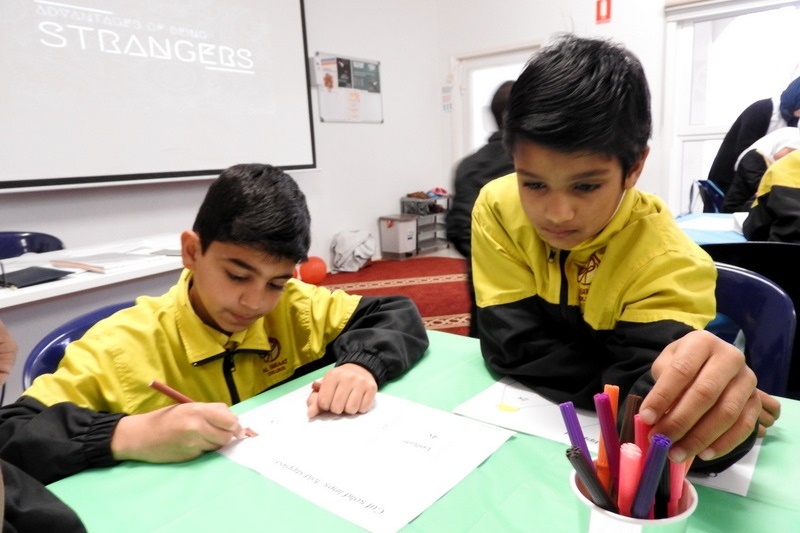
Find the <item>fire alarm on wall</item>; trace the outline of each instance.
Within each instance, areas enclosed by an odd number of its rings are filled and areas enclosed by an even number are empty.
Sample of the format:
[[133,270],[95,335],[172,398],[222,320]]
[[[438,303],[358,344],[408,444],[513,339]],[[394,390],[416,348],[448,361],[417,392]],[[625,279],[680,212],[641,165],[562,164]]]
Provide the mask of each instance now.
[[605,23],[611,21],[611,0],[596,0],[596,23]]

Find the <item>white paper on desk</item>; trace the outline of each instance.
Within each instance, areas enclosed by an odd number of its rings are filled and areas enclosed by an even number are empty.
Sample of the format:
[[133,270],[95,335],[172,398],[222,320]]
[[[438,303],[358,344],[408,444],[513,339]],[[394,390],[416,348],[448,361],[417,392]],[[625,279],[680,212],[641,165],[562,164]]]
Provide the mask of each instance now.
[[743,234],[743,225],[745,221],[749,215],[749,212],[733,212],[734,224],[734,230],[738,233]]
[[[513,379],[505,377],[458,407],[453,412],[466,416],[520,432],[571,445],[564,422],[557,404],[546,399]],[[714,476],[689,476],[692,483],[740,495],[746,496],[752,479],[760,447],[760,438],[748,454],[723,472]],[[599,443],[600,430],[596,412],[587,410],[577,410],[579,422],[582,428],[590,452],[597,454]]]
[[748,490],[753,477],[755,468],[761,445],[763,439],[759,438],[751,450],[742,458],[723,472],[709,476],[691,474],[687,477],[694,485],[702,485],[711,488],[728,492],[742,496],[747,496]]
[[[458,406],[453,411],[458,414],[516,431],[549,439],[569,445],[571,444],[559,406],[511,378],[504,377],[477,395]],[[599,446],[600,426],[595,412],[576,408],[577,414],[589,451],[596,454]]]
[[678,220],[678,225],[683,229],[701,230],[710,231],[735,231],[735,222],[733,216],[707,216],[699,215],[698,217],[687,220]]
[[487,458],[511,436],[512,432],[395,397],[379,393],[374,407],[366,414],[354,416],[323,415],[310,421],[306,417],[309,388],[306,386],[240,415],[240,422],[258,432],[258,437],[245,439],[221,450],[223,455],[254,470],[325,509],[359,526],[376,533],[393,533],[408,523],[447,492]]

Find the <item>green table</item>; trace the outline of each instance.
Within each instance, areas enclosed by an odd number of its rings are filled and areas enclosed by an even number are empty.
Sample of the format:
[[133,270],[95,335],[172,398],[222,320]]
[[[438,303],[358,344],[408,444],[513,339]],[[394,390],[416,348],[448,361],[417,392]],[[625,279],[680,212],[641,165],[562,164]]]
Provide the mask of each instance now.
[[[328,532],[357,532],[363,530],[309,502],[264,477],[214,452],[190,462],[163,465],[129,462],[111,468],[90,470],[50,485],[50,489],[78,512],[90,532],[216,532],[248,529],[276,532],[322,531]],[[453,489],[404,528],[403,532],[507,532],[516,531],[577,532],[576,505],[567,482],[571,468],[565,457],[566,445],[518,433]],[[689,524],[689,531],[712,533],[741,533],[797,531],[800,523],[800,468],[791,455],[800,450],[800,402],[784,399],[781,418],[764,441],[750,492],[746,498],[698,486],[700,504]],[[431,331],[431,347],[419,364],[402,378],[385,386],[381,391],[448,411],[492,384],[494,380],[485,369],[476,339]],[[237,405],[234,410],[240,413],[277,397],[323,375],[324,368]]]

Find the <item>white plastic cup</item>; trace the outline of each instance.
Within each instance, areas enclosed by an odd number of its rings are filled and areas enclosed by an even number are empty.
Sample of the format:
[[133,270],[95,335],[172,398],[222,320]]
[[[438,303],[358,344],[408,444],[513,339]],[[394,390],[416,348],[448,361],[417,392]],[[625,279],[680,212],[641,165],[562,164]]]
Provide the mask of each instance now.
[[586,533],[684,533],[687,529],[689,518],[697,508],[698,502],[698,495],[693,485],[685,480],[681,499],[678,504],[679,514],[672,517],[660,519],[639,519],[617,514],[599,507],[592,502],[573,469],[570,475],[570,486],[576,497],[580,527],[580,531]]

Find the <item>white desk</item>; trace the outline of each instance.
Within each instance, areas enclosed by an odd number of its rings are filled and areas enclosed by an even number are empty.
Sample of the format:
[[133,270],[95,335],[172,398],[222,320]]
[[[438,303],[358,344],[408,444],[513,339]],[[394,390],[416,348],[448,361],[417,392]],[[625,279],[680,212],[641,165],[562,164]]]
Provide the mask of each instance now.
[[[70,319],[105,305],[133,299],[141,295],[158,295],[163,293],[176,282],[182,265],[180,256],[154,255],[153,260],[115,269],[106,273],[96,273],[76,270],[71,274],[60,280],[18,289],[0,288],[0,317],[12,333],[19,344],[19,353],[17,361],[7,382],[4,403],[13,402],[22,391],[22,370],[24,362],[31,350],[44,335]],[[180,245],[179,234],[162,234],[149,237],[98,246],[72,248],[40,254],[27,254],[18,258],[2,260],[7,272],[28,266],[50,266],[50,259],[65,257],[75,257],[110,252],[141,252],[167,249],[178,250]]]

